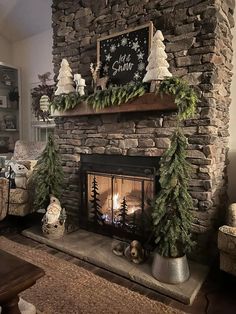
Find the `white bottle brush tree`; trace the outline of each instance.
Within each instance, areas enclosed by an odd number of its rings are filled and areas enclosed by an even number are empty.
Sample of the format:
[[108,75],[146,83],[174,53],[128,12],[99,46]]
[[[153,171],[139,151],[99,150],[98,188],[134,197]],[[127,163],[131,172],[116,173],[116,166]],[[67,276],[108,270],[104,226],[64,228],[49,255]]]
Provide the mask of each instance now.
[[[156,84],[168,77],[171,77],[172,75],[168,69],[169,68],[169,64],[166,59],[167,59],[167,55],[165,52],[164,38],[162,33],[159,29],[154,35],[150,54],[148,58],[148,64],[146,68],[147,72],[145,76],[144,77],[143,82],[150,82]],[[150,89],[153,89],[152,85]]]
[[72,71],[67,60],[64,58],[61,63],[61,67],[60,68],[58,77],[57,90],[55,91],[55,95],[66,94],[73,92],[75,92],[73,77]]

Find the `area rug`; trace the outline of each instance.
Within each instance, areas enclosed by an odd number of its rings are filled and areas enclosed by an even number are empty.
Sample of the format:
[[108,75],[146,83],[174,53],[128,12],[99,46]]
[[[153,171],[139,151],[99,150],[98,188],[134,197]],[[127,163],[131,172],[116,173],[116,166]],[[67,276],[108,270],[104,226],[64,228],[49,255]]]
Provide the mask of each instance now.
[[172,308],[118,285],[100,277],[88,271],[83,268],[49,254],[39,249],[32,248],[15,242],[1,236],[0,239],[0,249],[4,250],[12,254],[36,265],[44,269],[46,275],[38,280],[36,284],[22,293],[21,296],[27,301],[34,304],[39,311],[44,314],[88,314],[93,313],[100,314],[104,313],[115,314],[179,314],[183,312]]

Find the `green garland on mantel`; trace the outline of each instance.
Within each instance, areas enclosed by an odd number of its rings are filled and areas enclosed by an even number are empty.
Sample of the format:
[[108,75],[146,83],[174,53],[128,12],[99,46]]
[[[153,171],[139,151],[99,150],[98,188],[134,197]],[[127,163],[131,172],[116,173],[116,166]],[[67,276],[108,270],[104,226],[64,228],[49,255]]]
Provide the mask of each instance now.
[[177,105],[178,111],[178,118],[180,121],[193,118],[195,114],[196,110],[196,104],[198,103],[199,99],[195,91],[194,90],[187,82],[180,78],[175,77],[171,77],[166,79],[161,82],[159,90],[159,93],[164,94],[170,94],[174,96],[175,98],[175,104]]
[[[55,96],[51,103],[51,109],[63,112],[79,107],[84,101],[89,106],[96,110],[114,106],[118,106],[144,94],[149,91],[149,84],[142,84],[134,85],[129,84],[118,87],[112,86],[105,90],[100,90],[88,96],[81,96],[77,93],[64,94],[57,96]],[[179,78],[173,77],[163,80],[160,84],[159,92],[161,95],[166,94],[170,94],[175,96],[175,100],[178,110],[178,119],[183,120],[191,118],[194,116],[196,105],[198,101],[198,97],[193,88],[189,86],[187,82]]]
[[72,109],[80,105],[84,102],[94,109],[97,110],[113,106],[118,106],[123,103],[127,102],[134,98],[139,97],[145,94],[148,90],[148,84],[142,84],[134,85],[128,84],[118,87],[112,86],[105,90],[99,90],[94,93],[90,95],[81,96],[77,93],[64,94],[57,96],[55,96],[51,103],[52,110],[57,110],[61,112]]

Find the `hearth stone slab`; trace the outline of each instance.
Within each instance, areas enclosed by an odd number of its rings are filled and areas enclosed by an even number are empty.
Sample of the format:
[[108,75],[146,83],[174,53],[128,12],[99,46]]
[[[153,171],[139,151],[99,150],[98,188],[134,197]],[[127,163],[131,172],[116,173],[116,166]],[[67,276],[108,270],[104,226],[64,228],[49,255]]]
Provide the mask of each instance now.
[[23,235],[74,256],[127,278],[133,281],[186,304],[191,304],[198,292],[208,273],[209,268],[191,261],[189,262],[191,277],[185,283],[174,285],[162,283],[153,278],[151,274],[151,261],[148,262],[142,265],[136,265],[130,262],[124,257],[119,257],[113,254],[111,248],[113,239],[83,230],[82,229],[66,235],[61,239],[55,240],[45,238],[42,233],[40,227],[33,227],[22,231]]

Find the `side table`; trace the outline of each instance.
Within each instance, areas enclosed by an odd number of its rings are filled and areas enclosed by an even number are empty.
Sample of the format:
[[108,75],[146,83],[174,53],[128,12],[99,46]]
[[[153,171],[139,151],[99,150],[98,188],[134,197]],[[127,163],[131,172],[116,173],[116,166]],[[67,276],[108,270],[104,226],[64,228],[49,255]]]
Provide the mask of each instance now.
[[19,299],[18,294],[28,288],[32,286],[40,278],[45,274],[44,270],[34,265],[4,251],[0,249],[0,305],[2,308],[2,314],[20,314],[18,306]]

